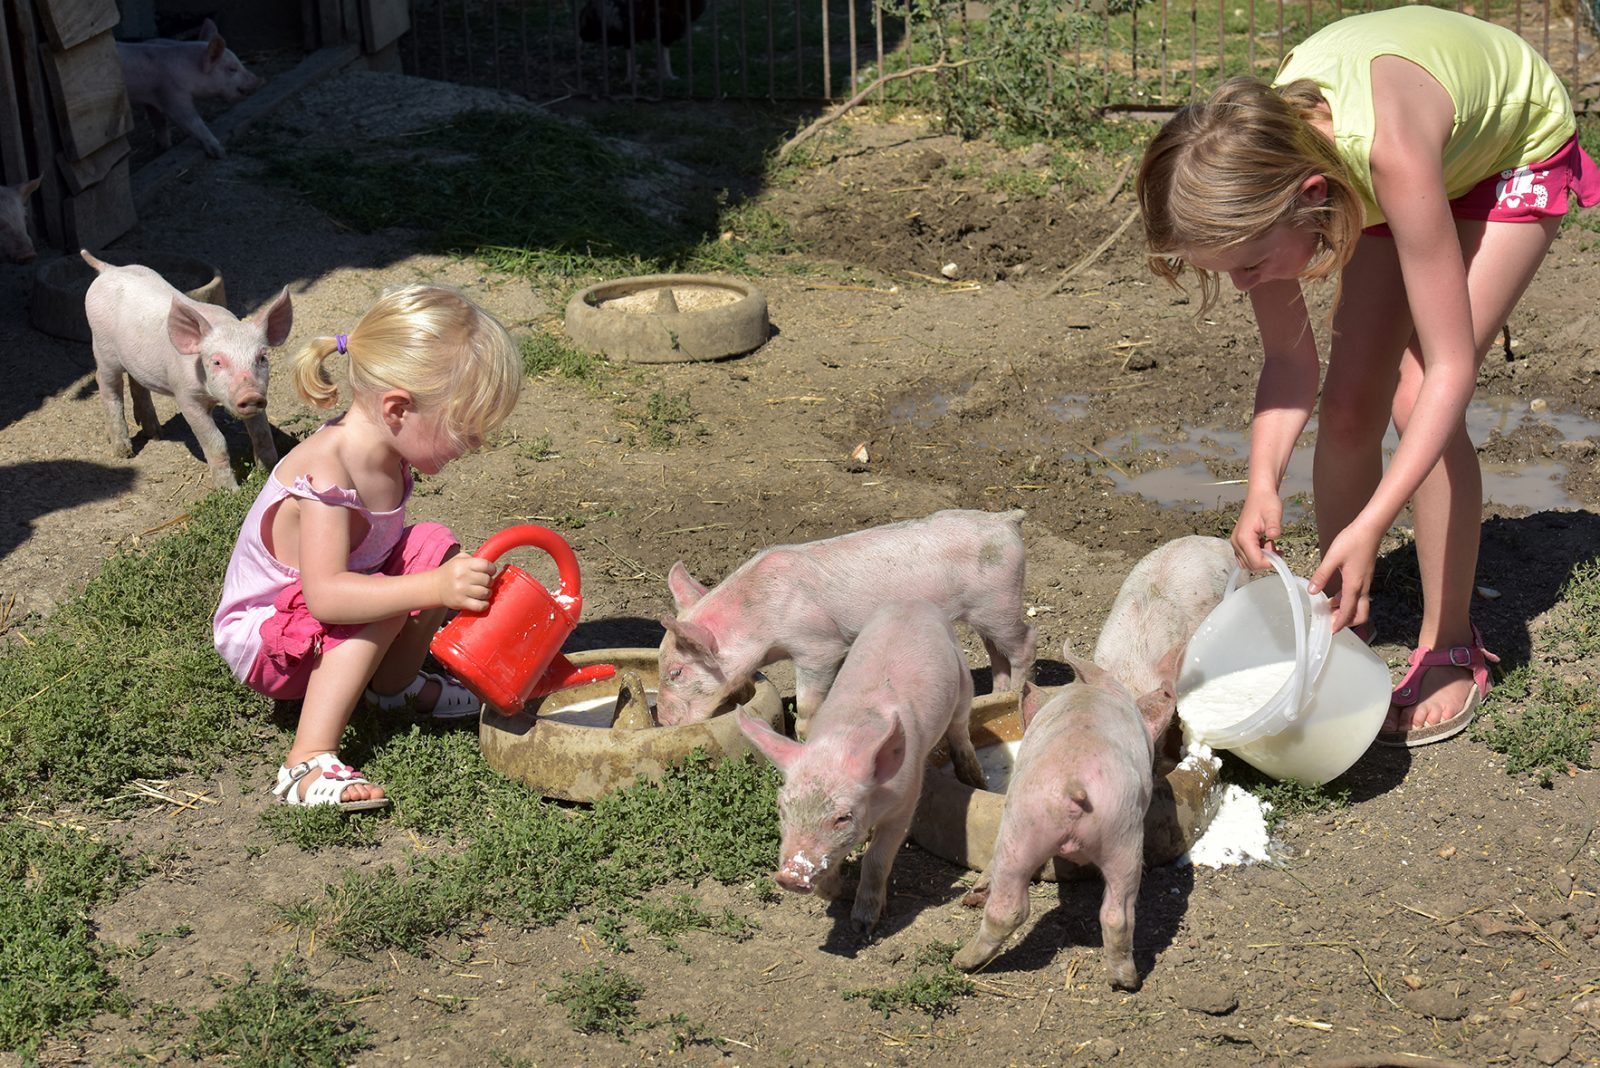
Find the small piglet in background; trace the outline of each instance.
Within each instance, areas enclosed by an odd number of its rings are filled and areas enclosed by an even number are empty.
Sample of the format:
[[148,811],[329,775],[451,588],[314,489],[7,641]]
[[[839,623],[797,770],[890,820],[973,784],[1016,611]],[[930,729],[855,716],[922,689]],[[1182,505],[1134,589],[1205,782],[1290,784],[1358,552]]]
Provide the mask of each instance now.
[[679,561],[669,570],[668,583],[678,609],[677,617],[660,617],[666,632],[659,651],[658,722],[667,727],[711,718],[726,699],[742,690],[759,667],[787,657],[793,661],[796,679],[797,734],[804,735],[810,719],[821,704],[850,645],[876,608],[889,599],[923,600],[938,606],[949,620],[965,622],[979,633],[989,654],[996,691],[1022,685],[1035,659],[1035,634],[1024,618],[1024,547],[1020,527],[1024,512],[991,513],[973,510],[945,510],[922,519],[904,521],[808,543],[764,549],[708,592]]
[[1141,984],[1132,953],[1136,901],[1142,877],[1145,817],[1152,798],[1155,743],[1171,723],[1175,708],[1174,684],[1184,646],[1178,645],[1160,660],[1161,686],[1136,698],[1120,681],[1094,663],[1075,659],[1069,646],[1062,651],[1078,680],[1056,691],[1048,700],[1031,684],[1023,691],[1022,712],[1025,732],[1009,782],[990,867],[965,901],[986,906],[979,929],[952,960],[957,969],[973,970],[991,961],[1029,913],[1030,878],[1055,856],[1099,868],[1105,886],[1099,915],[1107,974],[1111,987],[1135,991]]
[[0,185],[0,256],[9,262],[21,264],[30,262],[36,258],[36,252],[30,238],[27,223],[27,200],[38,188],[42,179],[37,178],[17,185]]
[[136,420],[149,439],[160,438],[160,426],[149,391],[172,396],[195,434],[218,487],[237,489],[223,434],[214,421],[212,409],[219,404],[246,424],[257,465],[270,469],[278,459],[266,413],[269,374],[268,349],[285,343],[292,327],[292,303],[286,286],[263,311],[242,320],[220,306],[198,302],[181,294],[150,268],[136,265],[113,266],[82,250],[82,258],[99,272],[86,293],[85,310],[91,328],[99,391],[106,407],[112,454],[121,458],[133,455],[123,404],[123,373],[127,373]]
[[853,848],[872,835],[863,859],[851,917],[858,932],[869,933],[883,913],[891,867],[918,806],[928,753],[941,738],[947,739],[958,780],[982,790],[985,781],[968,730],[974,688],[965,658],[943,609],[923,601],[884,604],[863,626],[816,717],[811,734],[803,744],[778,733],[760,718],[741,712],[738,726],[783,774],[785,782],[778,796],[781,826],[780,863],[774,879],[787,890],[836,897],[840,867]]
[[1176,644],[1188,642],[1203,621],[1220,602],[1235,566],[1235,555],[1228,540],[1216,537],[1189,535],[1164,543],[1139,560],[1126,577],[1098,638],[1091,659],[1137,695],[1161,686],[1158,666],[1163,656]]
[[195,98],[218,97],[234,103],[263,84],[262,79],[250,72],[227,45],[212,21],[206,18],[195,41],[160,39],[141,42],[119,42],[116,47],[122,64],[130,105],[146,109],[161,148],[171,147],[170,121],[200,142],[209,157],[221,159],[226,152],[195,109]]

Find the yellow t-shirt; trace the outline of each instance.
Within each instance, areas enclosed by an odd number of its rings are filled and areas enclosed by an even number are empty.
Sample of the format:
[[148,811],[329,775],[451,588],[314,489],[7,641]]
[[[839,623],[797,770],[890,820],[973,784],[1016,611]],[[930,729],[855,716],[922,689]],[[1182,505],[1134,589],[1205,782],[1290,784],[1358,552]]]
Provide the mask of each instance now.
[[1305,78],[1319,85],[1331,111],[1336,146],[1366,204],[1367,226],[1385,221],[1373,194],[1370,161],[1375,119],[1372,98],[1371,62],[1375,57],[1394,54],[1419,65],[1441,84],[1454,102],[1455,116],[1443,159],[1447,194],[1452,200],[1498,172],[1552,157],[1575,133],[1574,112],[1563,84],[1539,54],[1513,31],[1463,13],[1425,6],[1408,6],[1352,16],[1330,24],[1301,43],[1285,59],[1273,83],[1280,86]]

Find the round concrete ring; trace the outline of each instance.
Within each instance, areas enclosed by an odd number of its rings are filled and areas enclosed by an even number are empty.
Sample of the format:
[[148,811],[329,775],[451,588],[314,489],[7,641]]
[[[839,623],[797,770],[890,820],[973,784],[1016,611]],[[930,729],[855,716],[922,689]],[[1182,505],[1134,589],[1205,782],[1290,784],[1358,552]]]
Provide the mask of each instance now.
[[[975,871],[988,869],[1003,811],[1005,794],[975,790],[957,781],[943,766],[950,760],[943,742],[932,752],[920,803],[910,831],[910,839],[932,854]],[[1215,766],[1205,761],[1198,767],[1184,767],[1158,754],[1153,796],[1145,821],[1145,860],[1147,867],[1168,864],[1188,851],[1210,825],[1222,798]],[[974,700],[970,732],[978,749],[1022,738],[1016,692],[981,695]],[[1055,858],[1034,875],[1035,880],[1066,881],[1095,876],[1094,868]]]
[[[489,765],[498,773],[523,782],[548,797],[589,803],[642,779],[658,782],[670,767],[699,747],[715,760],[756,752],[738,728],[735,712],[740,707],[782,731],[782,698],[774,684],[758,673],[750,700],[701,723],[627,731],[563,722],[538,716],[539,708],[554,710],[618,693],[616,678],[567,689],[531,701],[519,713],[506,717],[487,705],[480,716],[479,747]],[[614,663],[619,671],[634,670],[648,690],[659,686],[658,651],[653,648],[609,648],[570,654],[566,658],[577,667]]]
[[[85,294],[98,272],[74,252],[42,263],[35,270],[30,301],[30,322],[37,329],[53,336],[86,343],[93,340],[84,309]],[[115,265],[137,264],[149,267],[186,296],[203,303],[226,306],[224,283],[220,270],[211,264],[187,255],[155,251],[107,250],[97,257]]]
[[[748,353],[764,344],[770,333],[766,297],[761,290],[735,277],[704,275],[654,275],[625,278],[595,285],[573,296],[565,312],[565,329],[573,344],[622,362],[653,363],[707,361]],[[697,288],[730,291],[736,299],[704,308],[684,310],[645,308],[623,311],[615,303],[636,294]]]

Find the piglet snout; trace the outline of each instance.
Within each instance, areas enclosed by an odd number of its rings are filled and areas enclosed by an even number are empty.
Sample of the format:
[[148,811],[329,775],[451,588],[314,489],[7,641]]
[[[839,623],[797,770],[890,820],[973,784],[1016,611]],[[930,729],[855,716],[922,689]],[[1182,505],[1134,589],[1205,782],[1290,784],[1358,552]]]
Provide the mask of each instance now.
[[237,399],[235,406],[239,415],[244,416],[264,412],[267,406],[267,401],[264,395],[257,393],[243,395]]
[[777,884],[785,890],[803,894],[812,892],[813,886],[809,875],[801,873],[785,865],[776,872],[774,878]]

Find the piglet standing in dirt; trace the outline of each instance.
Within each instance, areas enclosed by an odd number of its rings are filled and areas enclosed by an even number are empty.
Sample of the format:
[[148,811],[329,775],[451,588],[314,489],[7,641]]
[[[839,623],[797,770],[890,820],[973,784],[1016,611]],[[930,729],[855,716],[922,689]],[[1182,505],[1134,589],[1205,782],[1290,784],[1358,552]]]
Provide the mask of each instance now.
[[811,736],[803,743],[780,734],[759,718],[740,712],[739,725],[748,738],[782,771],[785,781],[778,798],[782,836],[776,882],[788,890],[836,895],[841,864],[856,845],[872,835],[863,859],[851,917],[858,931],[869,933],[883,912],[891,866],[908,832],[919,798],[928,754],[941,737],[947,740],[959,780],[981,790],[985,782],[968,730],[974,686],[964,656],[942,608],[924,601],[886,603],[865,623],[816,718]]
[[200,142],[208,156],[219,159],[225,157],[225,150],[196,110],[195,98],[219,97],[231,103],[263,85],[262,79],[248,70],[233,51],[228,48],[213,22],[206,18],[195,41],[160,39],[141,42],[118,42],[117,48],[131,105],[144,108],[150,118],[161,148],[171,147],[170,121]]
[[36,178],[16,185],[0,185],[0,256],[9,262],[21,264],[30,262],[36,258],[36,252],[29,235],[27,220],[27,200],[39,187],[41,179]]
[[172,396],[195,434],[218,487],[237,488],[223,435],[213,419],[212,409],[219,404],[246,424],[257,465],[270,469],[278,459],[266,413],[269,372],[268,350],[284,343],[292,328],[292,303],[286,286],[263,311],[241,321],[223,307],[194,301],[178,292],[152,269],[139,265],[112,266],[81,250],[82,258],[99,272],[86,293],[85,310],[91,328],[99,391],[106,408],[112,454],[123,458],[133,454],[123,404],[123,375],[127,374],[136,420],[149,439],[160,438],[160,426],[149,391]]
[[1230,542],[1222,538],[1193,535],[1175,539],[1157,547],[1137,562],[1124,581],[1094,647],[1092,660],[1137,695],[1161,686],[1158,666],[1163,656],[1176,644],[1187,643],[1206,616],[1220,603],[1236,561]]
[[741,690],[759,667],[787,657],[795,663],[798,733],[802,734],[827,693],[851,643],[877,607],[889,599],[925,600],[939,607],[949,620],[966,622],[979,633],[990,656],[995,690],[1021,686],[1035,657],[1035,634],[1024,618],[1024,546],[1020,529],[1024,511],[997,513],[947,509],[926,518],[895,523],[808,543],[764,549],[708,592],[679,561],[669,570],[668,582],[679,615],[660,619],[667,632],[660,647],[657,716],[663,726],[708,720],[729,696]]
[[1120,681],[1093,663],[1075,659],[1068,647],[1062,652],[1079,680],[1056,691],[1046,702],[1031,684],[1024,691],[1022,710],[1025,732],[1008,787],[991,864],[968,901],[986,905],[979,930],[953,958],[954,966],[969,971],[990,962],[1029,913],[1029,882],[1053,856],[1098,867],[1105,884],[1099,919],[1110,986],[1135,991],[1141,982],[1132,954],[1136,901],[1142,877],[1145,817],[1152,797],[1155,741],[1169,726],[1175,709],[1174,678],[1183,647],[1177,646],[1161,659],[1162,686],[1136,698]]

